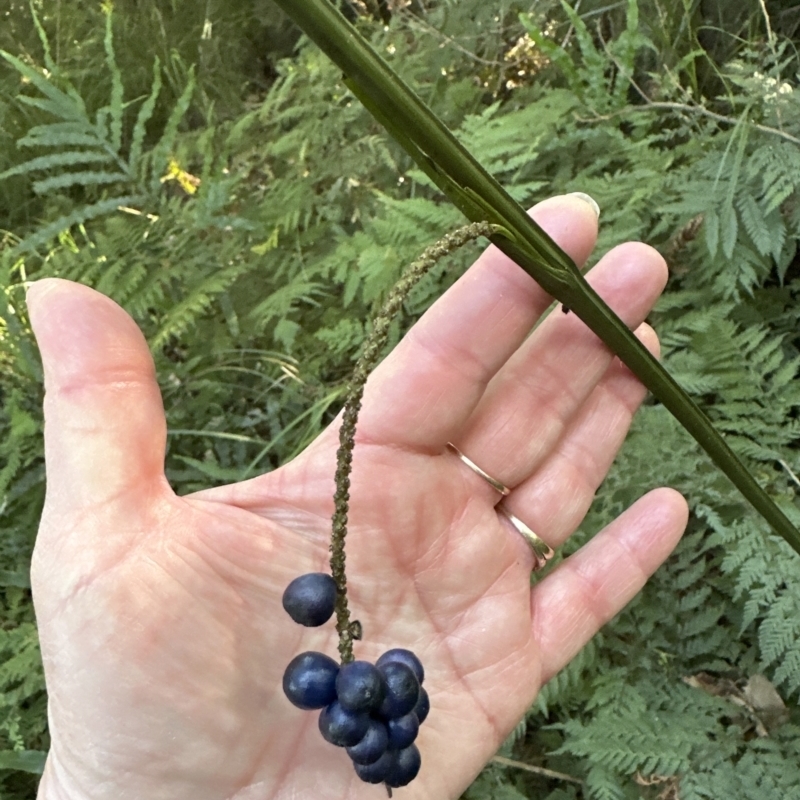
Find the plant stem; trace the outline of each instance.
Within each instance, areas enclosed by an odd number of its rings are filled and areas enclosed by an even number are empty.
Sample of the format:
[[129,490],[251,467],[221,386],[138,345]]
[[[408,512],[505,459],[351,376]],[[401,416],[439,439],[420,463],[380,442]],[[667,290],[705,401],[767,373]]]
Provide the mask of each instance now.
[[539,283],[542,288],[569,308],[594,331],[683,425],[765,519],[800,554],[800,533],[761,487],[697,405],[587,283],[573,262],[525,212],[388,66],[328,0],[274,0],[344,72],[346,84],[379,121],[470,221],[486,220],[496,227],[491,241]]
[[347,596],[345,540],[347,532],[350,479],[357,421],[367,379],[379,360],[387,339],[391,322],[396,316],[409,292],[418,282],[440,259],[469,242],[481,236],[489,237],[496,231],[490,224],[478,222],[457,229],[426,249],[391,290],[382,308],[373,320],[373,328],[368,338],[363,352],[357,362],[347,389],[339,434],[340,446],[337,452],[337,465],[335,477],[334,513],[332,519],[331,555],[330,562],[333,577],[337,585],[336,617],[341,661],[345,663],[353,660],[353,640],[358,637],[351,621]]

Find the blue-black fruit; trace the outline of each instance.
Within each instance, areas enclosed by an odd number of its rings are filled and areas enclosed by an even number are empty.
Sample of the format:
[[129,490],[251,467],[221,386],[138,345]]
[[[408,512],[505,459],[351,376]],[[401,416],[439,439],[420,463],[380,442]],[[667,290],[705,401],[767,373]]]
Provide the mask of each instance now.
[[384,652],[378,659],[376,663],[377,667],[392,661],[403,663],[412,669],[420,685],[423,683],[425,674],[423,666],[420,660],[412,651],[401,648],[397,648]]
[[369,712],[377,709],[383,700],[386,691],[382,675],[374,665],[366,661],[354,661],[342,665],[336,680],[337,699],[344,708],[351,711],[364,711]]
[[320,712],[319,727],[324,739],[332,744],[343,747],[351,747],[359,743],[367,732],[370,720],[369,715],[362,712],[351,712],[342,707],[338,701],[334,701]]
[[389,740],[389,747],[398,750],[404,749],[413,743],[418,735],[420,723],[416,715],[412,711],[404,716],[394,719],[389,719],[386,724]]
[[283,677],[283,690],[287,697],[295,706],[306,710],[324,708],[335,700],[336,696],[335,684],[339,666],[334,660],[320,652],[308,651],[297,656],[288,664]]
[[333,578],[325,573],[310,573],[297,577],[287,586],[282,599],[283,607],[294,621],[306,627],[317,627],[328,621],[334,612],[336,599],[336,584]]
[[389,786],[395,788],[407,785],[417,776],[421,765],[421,757],[418,748],[413,744],[408,747],[395,752],[395,756],[392,764],[389,769],[384,782]]
[[420,688],[419,683],[414,672],[405,663],[391,661],[378,666],[379,671],[383,677],[386,687],[385,697],[378,710],[378,715],[385,719],[390,719],[402,717],[412,711],[418,701]]
[[427,717],[430,710],[430,702],[428,694],[424,688],[420,688],[419,698],[413,712],[417,717],[420,724],[424,722]]
[[347,752],[354,764],[365,765],[372,764],[382,757],[388,748],[388,735],[386,726],[378,720],[370,720],[366,735],[356,744],[347,748]]
[[386,751],[377,761],[367,765],[362,765],[354,762],[354,767],[357,774],[363,781],[374,784],[383,783],[386,779],[395,762],[396,756],[396,751]]

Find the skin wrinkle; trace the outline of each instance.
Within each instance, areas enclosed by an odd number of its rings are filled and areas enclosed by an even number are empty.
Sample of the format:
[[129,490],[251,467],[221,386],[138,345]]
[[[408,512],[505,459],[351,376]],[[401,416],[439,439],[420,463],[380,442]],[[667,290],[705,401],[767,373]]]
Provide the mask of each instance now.
[[66,398],[70,399],[85,392],[90,392],[100,389],[123,395],[128,395],[139,387],[148,392],[153,390],[152,382],[155,378],[155,372],[146,376],[142,376],[142,369],[127,366],[121,369],[111,367],[108,371],[113,377],[119,373],[119,377],[108,378],[80,375],[65,377],[51,378],[46,385],[45,394],[45,404],[48,395],[54,399]]
[[[422,607],[426,614],[431,625],[442,637],[448,657],[450,671],[454,674],[459,676],[459,681],[467,690],[474,703],[480,710],[486,722],[495,735],[495,740],[499,743],[499,729],[486,708],[477,698],[472,688],[468,686],[465,677],[458,668],[451,642],[454,638],[453,632],[440,624],[438,616],[423,602]],[[471,500],[470,496],[466,494],[464,506],[462,506],[461,517],[465,516]],[[458,624],[460,625],[466,611],[458,616]],[[421,597],[418,591],[416,596]]]
[[[479,358],[469,351],[453,344],[445,345],[424,328],[419,330],[412,328],[403,339],[404,349],[397,355],[401,358],[408,356],[407,351],[414,352],[414,366],[422,373],[431,374],[439,371],[442,364],[449,370],[455,369],[465,382],[483,384],[492,373],[491,368]],[[441,387],[430,386],[431,391],[436,390],[441,393]],[[375,377],[380,376],[376,370]],[[367,398],[365,393],[365,406]],[[415,352],[421,349],[421,353]],[[374,398],[368,399],[374,402]]]
[[[444,639],[452,668],[453,672],[459,676],[459,681],[464,687],[472,698],[474,703],[480,710],[485,720],[494,734],[494,741],[498,747],[502,739],[502,727],[492,711],[480,700],[469,679],[480,674],[484,668],[477,670],[473,673],[456,667],[457,661],[454,654],[455,650],[452,643],[461,639],[451,632],[446,634]],[[509,564],[506,569],[491,583],[489,589],[498,584],[515,565]],[[478,603],[459,616],[459,623],[463,628],[463,621],[470,611],[475,611],[478,607]],[[440,632],[444,634],[444,629],[437,625],[435,620],[428,615],[434,625]],[[498,662],[493,662],[484,669],[496,670]],[[471,644],[473,639],[464,637],[461,641]],[[530,642],[530,616],[529,616],[527,628],[529,632],[528,638]],[[480,603],[488,597],[488,588]],[[495,705],[489,702],[489,706]]]
[[[530,483],[535,491],[527,493],[522,486],[522,501],[514,505],[521,509],[517,516],[530,519],[533,527],[553,546],[558,546],[573,532],[588,509],[613,457],[624,439],[634,413],[647,391],[618,359],[609,368],[563,436],[560,445],[525,483]],[[555,510],[543,519],[541,508],[551,508],[548,496],[562,494],[565,485],[579,488],[571,493],[578,501],[572,504],[560,502]],[[584,429],[609,431],[605,437],[611,439],[611,446],[599,447],[605,455],[601,463],[598,453],[596,435],[591,441],[593,447],[587,447],[583,434]],[[657,356],[659,350],[657,337],[650,327],[645,324],[637,332]],[[591,468],[587,468],[587,461],[591,462]],[[613,415],[613,423],[607,420]]]
[[[558,568],[567,574],[561,576],[562,581],[566,576],[572,583],[577,583],[582,587],[582,591],[577,591],[566,588],[562,593],[585,598],[581,605],[581,616],[590,618],[593,624],[589,627],[600,629],[614,614],[614,602],[607,603],[608,607],[600,609],[597,603],[598,598],[602,597],[602,584],[597,579],[598,571],[596,565],[587,559],[580,559],[576,562],[568,560]],[[635,580],[628,581],[632,585],[644,585],[647,575],[628,547],[618,540],[607,535],[607,529],[603,535],[602,543],[607,547],[612,547],[624,553],[628,562],[635,568],[636,573]],[[537,631],[540,648],[546,652],[551,643],[541,640],[541,633]],[[547,682],[553,674],[543,673],[543,682]],[[573,614],[574,624],[578,626],[579,618]]]
[[[133,556],[138,556],[145,543],[147,534],[147,525],[141,525],[139,534],[131,537],[130,530],[126,531],[126,541],[127,551],[120,548],[115,549],[115,554],[111,561],[97,560],[92,564],[87,566],[87,571],[79,577],[66,596],[62,597],[60,602],[56,607],[59,612],[68,608],[70,603],[75,601],[89,590],[98,579],[105,577],[109,571],[113,572],[124,566]],[[40,575],[41,563],[37,558],[32,559],[31,580],[33,585],[44,585],[44,580]],[[106,515],[97,514],[92,507],[80,509],[78,523],[69,527],[76,529],[80,527],[82,517],[89,517],[102,518]],[[64,538],[70,538],[68,533]],[[120,495],[126,494],[121,490]]]
[[[465,439],[472,445],[472,451],[478,453],[486,449],[486,441],[490,438],[492,445],[486,462],[492,464],[502,448],[502,431],[510,430],[515,418],[535,403],[548,409],[555,408],[561,420],[568,420],[588,395],[614,358],[598,338],[579,320],[560,315],[548,318],[540,327],[534,344],[528,347],[523,346],[504,369],[490,382],[485,402],[479,406]],[[632,324],[644,315],[665,284],[668,273],[663,258],[645,244],[629,243],[611,250],[595,268],[601,270],[591,282],[597,291]],[[531,387],[531,396],[520,390],[517,415],[506,413],[507,399],[501,415],[492,398],[500,391],[518,390],[515,384]],[[636,297],[636,303],[626,308],[621,299],[629,283],[640,283],[647,279],[647,294]],[[513,453],[518,450],[520,431],[530,427],[530,419],[517,420],[513,435],[507,437],[514,442]],[[563,377],[564,366],[570,363],[570,376],[576,372],[583,376],[579,390]],[[560,404],[564,391],[572,392],[571,409]],[[506,469],[506,484],[513,485],[519,483],[512,470]],[[505,424],[497,430],[492,430],[491,419],[503,419]],[[535,378],[527,366],[532,359],[536,360]],[[619,257],[623,263],[614,266],[614,273],[610,273],[610,265]],[[546,449],[543,443],[537,449],[540,454]],[[550,374],[550,380],[542,379],[542,373]],[[568,349],[562,346],[563,342],[572,343]],[[495,470],[503,481],[502,470]],[[540,442],[539,427],[535,441]],[[541,459],[540,455],[535,457],[534,465]],[[605,284],[613,278],[610,289]]]

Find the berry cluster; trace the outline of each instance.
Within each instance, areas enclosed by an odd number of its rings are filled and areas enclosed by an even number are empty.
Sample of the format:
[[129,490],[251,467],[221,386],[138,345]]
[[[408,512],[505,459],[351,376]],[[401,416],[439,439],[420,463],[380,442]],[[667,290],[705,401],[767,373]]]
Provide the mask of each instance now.
[[[358,775],[365,783],[384,783],[389,787],[403,787],[415,778],[420,768],[420,753],[414,742],[430,707],[427,693],[422,686],[424,671],[420,660],[408,649],[392,649],[382,654],[375,664],[357,660],[340,665],[322,653],[311,651],[300,654],[289,663],[283,678],[283,689],[290,702],[303,710],[320,709],[319,728],[324,738],[332,744],[346,748]],[[336,597],[336,584],[330,576],[320,573],[300,576],[287,587],[283,600],[284,608],[297,623],[313,627],[323,624],[332,615]]]

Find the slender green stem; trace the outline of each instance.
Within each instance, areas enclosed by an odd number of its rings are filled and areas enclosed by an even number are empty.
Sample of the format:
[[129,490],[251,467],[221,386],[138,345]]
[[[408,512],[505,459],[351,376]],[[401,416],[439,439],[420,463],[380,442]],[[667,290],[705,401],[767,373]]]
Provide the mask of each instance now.
[[353,660],[353,640],[360,637],[360,626],[351,621],[347,596],[345,539],[347,531],[350,492],[349,492],[356,426],[366,383],[369,375],[378,362],[387,340],[391,322],[397,316],[407,295],[423,276],[441,259],[467,243],[481,236],[490,237],[495,229],[486,223],[476,222],[453,231],[425,250],[411,265],[389,294],[383,306],[374,319],[371,332],[348,385],[339,434],[340,446],[337,452],[337,465],[335,477],[334,513],[332,519],[331,553],[330,562],[333,577],[337,585],[336,613],[340,656],[343,664]]
[[328,0],[274,0],[344,72],[346,84],[460,210],[472,221],[489,221],[497,231],[491,240],[540,284],[542,288],[576,313],[619,357],[681,423],[765,519],[800,554],[800,533],[761,487],[696,404],[586,282],[573,262],[507,193],[388,66]]

